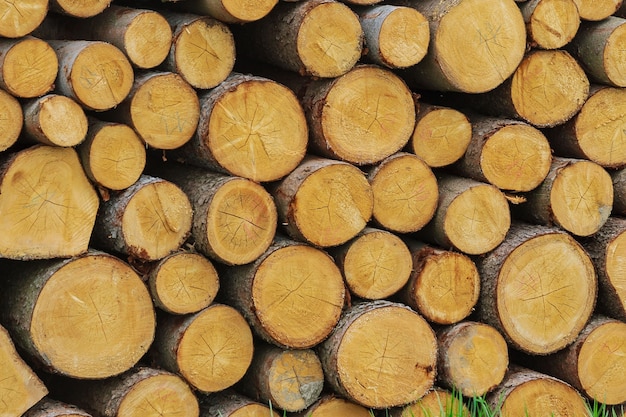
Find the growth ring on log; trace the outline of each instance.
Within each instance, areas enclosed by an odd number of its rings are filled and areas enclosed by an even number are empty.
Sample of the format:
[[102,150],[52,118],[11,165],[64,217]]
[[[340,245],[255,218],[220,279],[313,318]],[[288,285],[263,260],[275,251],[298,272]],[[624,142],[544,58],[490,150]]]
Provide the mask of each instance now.
[[50,93],[44,96],[29,100],[23,105],[24,115],[24,132],[27,139],[47,145],[65,147],[70,147],[78,145],[85,139],[88,129],[88,119],[82,107],[74,100],[63,95]]
[[86,18],[98,15],[100,13],[108,7],[112,0],[83,0],[79,1],[73,0],[50,0],[51,9],[56,12],[79,18]]
[[580,18],[578,9],[574,0],[543,0],[539,1],[531,1],[519,4],[527,24],[527,29],[529,41],[538,48],[545,49],[557,49],[562,47],[569,43],[575,36],[580,26]]
[[433,385],[436,372],[437,350],[437,342],[433,331],[427,322],[417,313],[404,305],[381,300],[355,304],[346,311],[329,337],[320,347],[320,357],[326,375],[333,389],[350,399],[364,406],[374,408],[386,408],[408,404],[422,397]]
[[23,127],[23,110],[19,101],[12,95],[0,89],[0,114],[4,115],[4,117],[0,118],[0,131],[2,134],[0,137],[0,151],[5,151],[17,142]]

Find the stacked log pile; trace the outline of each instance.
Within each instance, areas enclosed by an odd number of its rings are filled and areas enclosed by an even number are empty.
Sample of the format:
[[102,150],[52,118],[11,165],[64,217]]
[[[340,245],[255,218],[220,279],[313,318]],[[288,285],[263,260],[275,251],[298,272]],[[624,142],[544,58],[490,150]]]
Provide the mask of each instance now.
[[372,409],[395,416],[431,415],[447,408],[465,416],[470,411],[450,393],[484,397],[504,415],[584,415],[586,401],[626,407],[626,93],[626,4],[618,0],[238,0],[30,0],[0,3],[0,417],[121,416],[369,416]]

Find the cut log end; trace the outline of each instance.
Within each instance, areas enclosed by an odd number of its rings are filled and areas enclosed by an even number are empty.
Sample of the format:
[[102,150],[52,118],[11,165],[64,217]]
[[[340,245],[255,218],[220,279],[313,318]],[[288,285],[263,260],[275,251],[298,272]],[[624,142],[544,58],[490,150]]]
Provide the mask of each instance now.
[[[330,337],[323,343],[320,355],[324,368],[333,388],[354,401],[367,407],[382,408],[404,405],[420,398],[433,386],[436,369],[437,348],[436,339],[432,330],[424,319],[408,307],[384,301],[377,301],[354,305],[344,316]],[[419,345],[414,342],[420,340]]]
[[347,6],[338,2],[324,2],[311,9],[304,18],[298,32],[296,42],[296,48],[304,67],[304,72],[312,76],[328,78],[337,77],[349,71],[357,62],[361,56],[362,48],[362,29],[357,15]]
[[451,414],[456,417],[468,417],[471,415],[469,410],[465,404],[456,396],[449,392],[440,388],[434,388],[416,402],[395,410],[391,410],[390,417],[423,417],[446,416]]
[[[433,56],[448,79],[448,83],[452,89],[469,93],[479,93],[489,91],[498,86],[513,73],[522,59],[526,46],[526,31],[524,21],[517,5],[512,2],[496,2],[485,0],[473,0],[453,4],[445,15],[436,18],[440,19],[438,27],[431,37]],[[473,20],[473,25],[464,25],[468,18]],[[494,26],[496,21],[501,23]]]
[[[52,90],[58,71],[58,60],[54,51],[46,41],[32,37],[26,37],[21,40],[9,43],[10,47],[3,51],[2,64],[1,85],[8,92],[17,97],[26,98],[39,97]],[[1,45],[0,49],[4,49]]]
[[430,31],[427,19],[420,13],[414,9],[406,7],[399,7],[390,13],[383,22],[380,28],[379,39],[379,49],[382,60],[388,67],[395,68],[405,68],[416,64],[422,60],[427,52],[430,40]]
[[399,237],[388,231],[366,228],[362,234],[335,251],[335,258],[343,272],[348,287],[353,294],[363,299],[382,299],[393,295],[405,285],[411,273],[412,261],[410,252],[405,244]]
[[511,99],[514,107],[521,118],[537,127],[551,127],[564,123],[575,115],[580,109],[588,97],[590,85],[586,74],[578,62],[564,50],[537,50],[528,54],[516,69],[511,82]]
[[276,207],[269,193],[260,185],[244,178],[234,178],[221,186],[214,195],[206,217],[206,237],[211,253],[218,259],[230,265],[241,265],[254,261],[269,247],[275,235],[277,224],[277,214]]
[[[499,254],[503,259],[502,267],[497,273],[497,286],[489,297],[495,297],[496,309],[498,317],[483,317],[490,323],[501,323],[503,334],[517,349],[534,354],[545,355],[563,348],[574,340],[589,318],[594,308],[597,289],[595,271],[591,260],[579,244],[568,234],[561,232],[551,232],[528,237],[524,242],[516,246],[508,240],[501,245],[501,250],[514,247],[508,255]],[[482,275],[490,276],[494,271],[482,269]],[[516,236],[524,230],[520,228],[515,230],[512,236]],[[528,317],[536,318],[529,321]]]
[[57,12],[71,16],[81,18],[86,18],[94,16],[100,13],[108,7],[112,0],[85,0],[78,2],[74,0],[52,0],[50,5],[51,9]]
[[619,0],[574,0],[579,12],[581,19],[589,21],[600,21],[610,16],[618,10],[622,2]]
[[150,181],[139,189],[132,197],[128,203],[121,221],[125,250],[129,254],[133,255],[140,259],[151,260],[161,259],[181,246],[191,230],[192,216],[192,209],[190,201],[182,190],[170,182],[157,179],[154,181]]
[[0,119],[0,131],[3,132],[0,138],[0,151],[5,151],[16,143],[22,130],[23,124],[23,111],[20,102],[12,95],[0,89],[0,114],[6,115]]
[[430,167],[437,168],[449,165],[460,159],[466,151],[472,137],[472,126],[467,117],[459,111],[451,108],[430,106],[421,104],[417,115],[417,122],[409,144],[411,151],[424,160]]
[[198,124],[200,109],[198,97],[194,89],[178,74],[169,72],[159,72],[149,74],[135,83],[130,101],[129,118],[134,128],[147,145],[156,149],[175,149],[185,144],[194,134]]
[[294,93],[286,87],[266,79],[250,79],[240,77],[235,80],[236,86],[223,92],[210,113],[208,120],[200,122],[206,125],[199,129],[202,135],[199,139],[204,142],[219,166],[229,173],[262,182],[279,180],[291,172],[302,160],[306,152],[308,139],[308,129],[303,110]]
[[90,379],[105,378],[122,373],[134,365],[147,351],[153,340],[155,329],[155,318],[153,304],[147,289],[139,277],[128,265],[109,255],[93,253],[68,262],[52,274],[43,287],[33,308],[30,329],[32,341],[47,368],[57,373],[78,379]]
[[[208,2],[206,6],[208,14],[218,19],[227,23],[247,23],[259,20],[268,15],[278,2],[278,0],[220,0]],[[195,6],[200,9],[204,6]],[[203,10],[196,10],[200,12]]]
[[176,70],[192,87],[199,89],[207,89],[215,87],[231,73],[235,62],[235,43],[232,33],[226,24],[210,18],[192,20],[182,28],[175,38],[173,51]]
[[419,244],[415,246],[410,244],[414,266],[412,274],[407,285],[403,290],[402,296],[406,303],[420,313],[428,320],[434,323],[444,325],[454,324],[468,317],[478,302],[480,291],[480,277],[475,264],[469,257],[461,253],[442,250]]
[[0,325],[0,363],[2,366],[0,373],[2,377],[0,388],[1,386],[3,393],[0,397],[0,401],[2,405],[0,412],[6,416],[21,415],[25,412],[48,394],[48,390],[38,377],[22,359],[18,354],[8,332]]
[[[445,211],[443,225],[444,238],[441,243],[447,246],[449,244],[467,254],[473,255],[485,253],[493,249],[503,241],[510,226],[511,219],[508,202],[502,192],[494,186],[485,184],[475,183],[463,189],[463,184],[459,184],[462,188],[456,190],[460,193],[454,198]],[[449,185],[456,187],[453,180]]]
[[26,2],[20,2],[16,4],[12,2],[5,1],[0,4],[0,36],[11,38],[19,38],[27,35],[34,31],[42,22],[48,13],[48,0],[34,0]]
[[74,60],[70,68],[65,68],[65,63],[60,59],[61,67],[59,72],[69,72],[69,80],[72,90],[72,96],[89,110],[102,111],[112,109],[123,101],[129,94],[133,85],[134,75],[132,67],[128,59],[117,47],[105,42],[89,42],[73,41],[77,43],[73,46],[82,48]]
[[521,6],[523,13],[527,11],[530,15],[527,24],[528,34],[530,41],[538,47],[544,49],[557,49],[563,47],[573,39],[579,29],[580,23],[580,18],[577,6],[574,0],[546,0],[538,2],[530,2]]
[[438,364],[438,377],[446,386],[456,389],[458,393],[468,397],[480,397],[496,388],[502,381],[509,366],[508,347],[504,338],[496,329],[484,323],[465,321],[444,329],[438,333],[438,337],[440,357]]
[[124,50],[128,56],[132,64],[141,69],[148,69],[153,68],[161,64],[165,59],[170,50],[172,39],[172,32],[166,19],[159,13],[149,10],[145,10],[140,13],[131,21],[126,30],[124,38]]
[[146,151],[144,143],[132,128],[125,124],[100,122],[91,120],[86,139],[78,148],[82,164],[88,177],[95,183],[102,187],[112,190],[122,190],[128,188],[137,181],[143,172],[146,164]]
[[99,204],[98,197],[85,175],[76,152],[71,148],[63,148],[38,145],[12,155],[3,174],[0,203],[0,211],[4,213],[0,221],[1,227],[4,232],[0,238],[0,252],[3,257],[22,260],[72,256],[84,253],[87,249]]
[[615,28],[607,39],[603,52],[603,60],[607,78],[612,85],[622,87],[626,87],[626,77],[625,73],[626,67],[623,60],[626,59],[626,55],[622,48],[618,45],[623,45],[626,40],[626,24],[622,24]]
[[217,271],[211,262],[201,255],[189,252],[179,252],[168,256],[159,262],[149,274],[149,287],[156,306],[172,314],[186,314],[195,313],[209,306],[216,297],[219,287],[219,279]]
[[76,102],[70,98],[62,95],[50,94],[30,101],[24,106],[25,132],[29,140],[52,146],[69,147],[79,145],[85,138],[88,128],[88,120],[83,108]]
[[[284,205],[277,201],[277,207],[287,226],[289,232],[292,237],[309,242],[316,246],[327,247],[343,244],[358,234],[364,228],[371,217],[373,208],[373,197],[371,187],[363,173],[353,165],[324,159],[311,159],[285,178],[280,189],[292,188],[292,182],[302,181],[293,192],[289,192],[289,200]],[[307,166],[315,167],[313,172],[308,172]]]
[[529,191],[539,186],[548,174],[552,159],[551,149],[548,140],[539,130],[531,126],[523,124],[511,124],[500,129],[487,140],[482,150],[480,165],[486,180],[500,189],[521,192]]
[[322,129],[320,133],[326,144],[318,146],[323,152],[331,153],[339,159],[359,165],[372,164],[378,162],[403,148],[409,140],[415,124],[415,106],[411,92],[402,79],[389,71],[372,66],[362,66],[354,69],[336,80],[326,98],[326,102],[321,115]]
[[323,395],[316,403],[300,413],[295,414],[294,417],[331,417],[340,416],[363,417],[371,417],[370,411],[366,408],[343,398],[332,395]]
[[610,216],[613,204],[613,189],[610,174],[600,166],[590,161],[580,160],[562,168],[554,181],[550,194],[550,203],[555,222],[568,231],[578,236],[589,236],[597,232]]
[[341,273],[330,257],[326,253],[306,245],[295,244],[273,251],[259,266],[252,284],[252,302],[255,313],[269,339],[278,345],[294,348],[310,348],[318,344],[327,337],[339,319],[344,303],[345,290]]
[[386,229],[400,233],[408,233],[418,231],[428,223],[434,215],[437,207],[439,194],[437,180],[429,166],[418,157],[412,154],[404,153],[398,153],[384,160],[369,173],[369,179],[374,197],[373,214],[373,220]]
[[182,336],[176,354],[176,360],[179,371],[192,386],[205,393],[211,393],[223,390],[233,385],[241,379],[252,362],[253,348],[253,340],[250,328],[245,320],[238,311],[231,307],[219,304],[213,304],[204,310],[197,314]]

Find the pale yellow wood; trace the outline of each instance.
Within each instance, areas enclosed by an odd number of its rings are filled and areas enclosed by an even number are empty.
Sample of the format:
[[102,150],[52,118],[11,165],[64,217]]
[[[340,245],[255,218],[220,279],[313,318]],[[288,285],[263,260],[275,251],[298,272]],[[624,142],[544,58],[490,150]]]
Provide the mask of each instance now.
[[200,412],[198,401],[194,393],[187,383],[178,376],[164,373],[141,380],[131,388],[121,401],[116,416],[121,417],[133,417],[139,415],[143,417],[174,417],[178,416],[189,417],[198,417]]
[[606,44],[602,52],[606,75],[613,84],[620,87],[626,87],[626,52],[622,47],[626,41],[626,19],[623,23],[613,30],[606,40]]
[[55,52],[45,40],[29,36],[15,41],[4,40],[0,41],[0,47],[3,51],[1,67],[1,86],[14,96],[24,98],[39,97],[53,89],[58,70],[58,60]]
[[361,56],[362,48],[362,29],[357,15],[344,4],[337,2],[328,2],[316,6],[306,14],[298,31],[296,42],[296,48],[299,56],[304,66],[311,75],[321,77],[336,77],[346,73],[355,65]]
[[618,10],[622,2],[621,0],[574,0],[578,9],[581,19],[593,21],[599,21],[608,17]]
[[459,160],[465,152],[470,142],[472,135],[472,127],[468,117],[456,109],[444,107],[437,107],[421,104],[417,114],[417,121],[409,143],[411,151],[421,158],[431,167],[435,168],[447,166]]
[[273,405],[280,409],[287,411],[298,411],[304,409],[320,396],[323,387],[324,376],[321,364],[315,352],[309,349],[293,349],[283,351],[273,360],[267,376],[269,388]]
[[[577,6],[575,0],[536,0],[525,2],[520,6],[526,18],[528,34],[531,41],[536,44],[539,48],[548,49],[556,49],[564,46],[571,41],[576,34],[580,25],[580,18]],[[525,8],[529,9],[527,12]]]
[[296,415],[298,417],[333,417],[340,416],[363,417],[371,417],[370,411],[365,407],[349,401],[343,398],[331,395],[327,395],[322,397],[319,401],[308,409]]
[[80,18],[85,18],[94,16],[105,10],[110,4],[112,0],[50,0],[50,5],[51,9],[57,12]]
[[[430,40],[430,31],[427,19],[415,9],[404,7],[395,10],[388,15],[381,25],[379,37],[379,47],[380,53],[391,66],[397,68],[404,68],[416,64],[423,59],[427,52]],[[369,4],[373,4],[370,0]]]
[[154,11],[146,10],[137,15],[129,24],[124,34],[124,50],[133,64],[140,68],[154,68],[163,62],[170,50],[172,39],[172,32],[166,19],[160,14]]
[[530,352],[547,353],[556,351],[571,343],[582,329],[593,310],[596,290],[594,268],[587,254],[568,234],[546,234],[528,240],[515,248],[505,260],[499,272],[496,294],[497,309],[501,312],[499,319],[509,337]]
[[242,407],[238,410],[229,415],[229,417],[268,417],[268,415],[272,417],[277,417],[281,416],[274,410],[270,411],[269,407],[259,404],[250,404]]
[[199,1],[187,2],[181,5],[183,10],[202,15],[208,15],[227,23],[234,23],[241,24],[255,21],[263,18],[271,11],[278,2],[278,0],[203,0]]
[[32,100],[24,108],[26,122],[25,127],[25,132],[29,139],[47,145],[69,147],[78,145],[84,141],[88,128],[88,120],[83,108],[76,102],[68,97],[56,94],[49,94],[40,98]]
[[4,0],[0,2],[0,36],[11,38],[18,38],[27,35],[33,31],[39,26],[46,16],[48,11],[48,0],[21,0],[18,2],[11,0]]
[[3,151],[9,148],[16,143],[23,128],[23,111],[20,102],[13,96],[3,90],[0,90],[0,132],[3,132],[0,136],[0,151]]
[[470,412],[466,405],[459,401],[458,397],[453,395],[449,392],[440,388],[436,388],[430,391],[416,402],[401,408],[402,409],[392,411],[389,417],[449,417],[451,412],[454,417],[470,417]]
[[225,389],[233,385],[243,377],[252,360],[253,350],[253,342],[252,333],[246,321],[240,313],[232,307],[214,304],[198,314],[182,336],[177,352],[177,364],[180,372],[191,385],[202,392],[217,392]]
[[33,343],[39,353],[49,361],[59,373],[77,378],[100,379],[119,374],[131,368],[147,351],[154,337],[155,327],[154,309],[150,295],[140,278],[129,265],[109,255],[91,254],[77,259],[63,266],[50,277],[40,292],[33,310],[30,331]]

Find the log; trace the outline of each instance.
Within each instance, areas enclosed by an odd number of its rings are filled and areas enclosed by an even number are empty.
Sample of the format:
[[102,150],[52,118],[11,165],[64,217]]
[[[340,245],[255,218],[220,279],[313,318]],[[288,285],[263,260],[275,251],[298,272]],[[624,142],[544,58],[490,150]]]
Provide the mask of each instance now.
[[476,262],[481,278],[481,293],[477,311],[479,320],[494,327],[505,337],[512,348],[535,355],[547,355],[563,348],[573,342],[591,316],[595,306],[597,287],[596,276],[592,261],[579,243],[569,234],[559,229],[514,222],[505,240],[499,247]]
[[56,53],[60,64],[55,85],[57,92],[75,100],[88,110],[99,111],[109,110],[122,102],[130,92],[133,84],[134,76],[132,66],[122,51],[113,45],[103,41],[61,40],[47,40]]
[[626,354],[626,347],[624,343],[626,336],[626,323],[600,315],[594,315],[569,346],[540,361],[529,359],[528,365],[540,371],[560,379],[570,384],[586,396],[596,402],[608,405],[618,405],[626,402],[626,382],[623,377],[626,366],[623,358]]
[[246,178],[220,174],[200,168],[170,163],[149,168],[154,174],[172,182],[181,188],[190,200],[193,211],[191,230],[191,237],[196,250],[208,257],[225,265],[240,265],[252,262],[265,252],[272,242],[277,229],[277,210],[271,195],[259,184]]
[[624,271],[622,264],[625,251],[624,243],[626,228],[626,218],[610,217],[599,231],[591,237],[580,242],[594,263],[598,280],[598,301],[597,309],[607,315],[626,322],[626,293]]
[[210,17],[193,14],[170,12],[162,12],[172,29],[173,35],[170,48],[163,66],[167,70],[178,74],[195,89],[207,89],[216,87],[230,75],[234,67],[236,55],[235,50],[235,41],[229,26],[216,19]]
[[533,0],[520,3],[520,8],[526,24],[527,37],[531,47],[545,49],[557,49],[563,47],[572,41],[580,26],[580,15],[575,0]]
[[611,177],[607,171],[599,165],[588,160],[570,158],[554,157],[548,174],[540,186],[528,193],[526,202],[515,206],[515,216],[519,219],[542,225],[556,225],[577,236],[590,236],[597,232],[610,216],[613,204],[613,190]]
[[0,235],[0,257],[23,260],[75,256],[87,251],[99,204],[98,197],[85,175],[76,152],[71,148],[65,148],[37,145],[17,152],[3,154],[0,163],[0,176],[2,180],[0,184],[0,229],[4,231]]
[[265,253],[252,263],[228,268],[222,272],[224,277],[221,282],[222,292],[225,302],[236,307],[246,318],[256,335],[267,342],[283,348],[300,349],[308,349],[317,345],[329,335],[339,319],[344,304],[345,288],[341,273],[331,257],[325,252],[312,246],[277,235],[275,240]]
[[210,305],[215,299],[220,286],[218,272],[210,261],[200,254],[183,250],[167,256],[152,266],[147,276],[148,280],[148,286],[156,307],[170,314],[191,314],[199,312]]
[[344,312],[339,322],[331,334],[319,347],[319,354],[328,383],[333,390],[348,399],[364,406],[378,409],[404,405],[419,400],[433,385],[436,373],[437,343],[433,330],[421,316],[406,306],[384,300],[379,300],[354,304]]
[[239,390],[254,400],[266,404],[270,404],[284,411],[295,412],[304,410],[320,398],[324,383],[324,375],[321,363],[316,353],[310,349],[284,349],[268,344],[256,344],[252,362],[246,374],[238,385]]
[[433,219],[416,235],[418,239],[433,242],[444,248],[453,248],[470,255],[477,255],[489,252],[503,241],[509,228],[511,220],[509,205],[503,193],[495,186],[467,178],[444,174],[438,178],[439,192],[439,202]]
[[286,87],[265,77],[250,76],[234,72],[230,77],[213,89],[200,94],[201,111],[197,131],[186,145],[172,153],[172,159],[260,182],[276,181],[284,177],[300,163],[307,149],[308,129],[303,110],[294,93]]
[[469,410],[465,404],[461,401],[457,395],[439,387],[435,387],[416,402],[403,407],[390,410],[389,417],[433,417],[438,416],[442,417],[451,415],[457,417],[467,417],[471,415]]
[[241,31],[235,32],[238,51],[242,57],[269,64],[304,75],[315,77],[332,78],[340,76],[352,69],[361,56],[363,47],[363,33],[358,17],[346,4],[333,0],[308,0],[297,2],[279,2],[267,17],[242,26]]
[[612,213],[622,216],[626,214],[626,176],[625,178],[626,172],[625,167],[610,172],[610,176],[611,175],[614,193],[614,197],[613,208]]
[[212,303],[211,305],[197,313],[185,315],[164,315],[159,318],[155,340],[149,353],[155,366],[182,376],[194,389],[203,393],[215,393],[231,387],[243,377],[252,360],[253,352],[253,337],[250,328],[240,313],[233,308],[219,303]]
[[623,103],[626,96],[626,90],[596,84],[591,87],[589,98],[585,102],[578,114],[564,124],[545,132],[555,152],[559,156],[589,160],[607,168],[620,168],[626,165],[626,141],[624,137],[623,122],[626,112],[626,107]]
[[479,116],[472,119],[472,138],[465,153],[452,168],[458,175],[494,185],[500,189],[515,192],[525,192],[535,189],[543,182],[549,171],[552,160],[552,152],[547,138],[540,130],[526,123],[509,119],[503,119]]
[[17,142],[23,127],[23,111],[20,102],[12,95],[0,89],[0,114],[4,115],[0,119],[0,132],[3,132],[0,136],[0,151],[4,151],[8,149]]
[[88,128],[85,140],[76,148],[86,175],[97,187],[118,191],[128,188],[138,180],[143,172],[146,164],[146,151],[144,143],[132,128],[125,124],[100,120],[93,118],[88,118]]
[[454,390],[458,393],[468,397],[480,397],[497,388],[503,380],[509,365],[508,347],[504,338],[495,328],[486,324],[474,321],[464,321],[441,329],[437,333],[439,359],[437,363],[439,384]]
[[20,2],[17,4],[9,2],[3,2],[0,6],[0,36],[8,38],[19,38],[27,35],[34,31],[39,26],[46,16],[48,12],[48,0],[28,0],[30,1]]
[[100,13],[88,18],[80,18],[51,12],[42,23],[33,33],[44,39],[61,39],[103,41],[110,43],[120,49],[125,54],[132,65],[138,69],[148,69],[153,68],[161,64],[169,53],[172,40],[172,32],[167,21],[160,12],[112,4]]
[[19,355],[7,330],[0,325],[0,389],[2,393],[0,396],[0,403],[3,405],[0,408],[0,415],[8,417],[21,415],[38,402],[48,394],[48,389],[30,367]]
[[599,21],[608,18],[618,10],[622,4],[622,0],[602,0],[598,1],[590,0],[574,0],[579,11],[581,19],[589,21]]
[[259,20],[267,16],[278,2],[278,0],[202,0],[198,1],[182,1],[177,7],[182,11],[202,15],[207,15],[226,23],[244,24]]
[[514,366],[507,374],[501,385],[486,398],[492,409],[500,410],[502,417],[507,417],[525,415],[529,416],[552,415],[557,412],[561,415],[588,415],[585,401],[578,391],[568,384],[560,380],[532,370]]
[[373,222],[383,228],[398,233],[409,233],[418,231],[422,228],[433,218],[438,202],[439,194],[437,180],[430,167],[416,155],[409,153],[399,152],[386,158],[369,170],[368,177],[372,190],[374,200],[372,216]]
[[350,293],[360,298],[373,300],[387,298],[399,291],[406,283],[411,275],[412,265],[411,254],[407,246],[400,237],[393,233],[385,230],[367,227],[360,234],[343,245],[335,248],[329,248],[329,252],[333,257],[341,271]]
[[21,416],[24,417],[92,417],[90,414],[76,406],[71,404],[64,403],[60,401],[45,397]]
[[127,124],[132,127],[147,145],[152,148],[168,150],[180,147],[189,141],[194,134],[196,130],[200,116],[200,103],[196,92],[178,73],[156,70],[152,70],[137,75],[128,94],[118,107],[104,115],[104,119]]
[[192,207],[188,197],[179,187],[169,181],[144,174],[130,187],[116,194],[111,195],[109,200],[103,202],[95,222],[92,241],[95,246],[110,251],[127,255],[132,258],[147,261],[158,260],[177,250],[189,235],[192,224]]
[[26,142],[31,144],[38,143],[51,146],[70,147],[77,146],[85,139],[88,129],[88,119],[82,107],[74,100],[65,96],[51,93],[43,96],[23,101],[24,126],[23,131]]
[[370,417],[372,415],[368,409],[362,406],[332,394],[322,394],[321,398],[305,410],[299,413],[293,414],[293,417],[329,417],[340,416],[363,417]]
[[201,417],[280,417],[278,413],[272,410],[266,405],[257,402],[232,390],[227,390],[213,394],[209,396],[200,396],[201,413]]
[[346,162],[312,156],[307,156],[301,164],[282,180],[271,191],[276,203],[279,221],[288,235],[294,239],[310,243],[315,246],[328,247],[340,245],[355,237],[367,224],[371,217],[373,209],[373,192],[364,174],[356,167]]
[[[392,69],[409,67],[416,64],[422,60],[427,52],[430,40],[430,30],[428,21],[423,15],[413,8],[385,4],[381,5],[373,5],[358,11],[359,18],[364,35],[366,52],[365,56],[372,62]],[[380,1],[373,2],[369,0],[372,5]]]
[[392,72],[383,68],[371,65],[359,65],[340,77],[321,80],[302,85],[303,79],[295,86],[290,86],[301,93],[301,102],[306,114],[310,132],[310,147],[313,153],[326,157],[346,161],[356,165],[366,165],[375,164],[399,151],[407,144],[414,129],[415,121],[415,103],[411,92],[403,80]]
[[105,10],[110,4],[112,0],[84,0],[80,2],[76,2],[75,0],[50,0],[50,9],[55,12],[81,18],[86,18],[97,15]]
[[509,78],[496,88],[486,93],[473,96],[463,95],[462,100],[466,99],[473,109],[482,113],[499,117],[519,119],[539,128],[553,127],[564,123],[573,117],[581,108],[588,97],[590,85],[587,75],[577,60],[565,50],[530,50]]
[[407,284],[399,293],[401,301],[415,310],[432,323],[442,325],[450,325],[461,321],[469,316],[478,302],[480,291],[480,277],[474,261],[465,254],[444,249],[411,239],[405,239],[413,259],[413,268]]
[[[499,85],[512,74],[523,58],[526,46],[526,31],[523,17],[515,2],[504,0],[466,0],[450,2],[441,2],[437,0],[406,0],[401,3],[416,9],[428,19],[430,24],[430,52],[416,65],[402,72],[410,87],[429,90],[452,91],[471,93],[480,93],[492,90]],[[471,26],[465,23],[472,21]]]
[[586,71],[592,81],[599,83],[617,87],[626,87],[626,78],[624,74],[626,67],[623,63],[624,54],[620,46],[626,39],[626,18],[611,16],[596,22],[588,22],[583,24],[572,41],[566,48],[577,59]]
[[190,386],[180,377],[172,373],[160,369],[143,366],[137,366],[118,376],[101,380],[89,381],[83,381],[65,378],[54,381],[55,391],[51,392],[56,396],[66,402],[77,405],[97,417],[117,417],[132,416],[159,417],[199,417],[199,403]]
[[27,36],[17,39],[0,39],[0,87],[15,97],[26,98],[40,97],[53,89],[58,70],[58,60],[55,52],[47,42],[32,36]]
[[417,107],[415,128],[407,146],[410,151],[418,156],[432,168],[439,168],[447,166],[455,162],[463,156],[469,145],[472,135],[472,126],[467,116],[460,111],[450,107],[432,105],[421,102]]
[[145,285],[129,265],[117,258],[103,252],[91,251],[86,254],[68,259],[56,259],[27,262],[4,264],[5,279],[0,304],[2,322],[12,334],[16,344],[33,366],[48,372],[78,379],[103,379],[123,373],[135,365],[147,351],[153,340],[155,329],[154,307]]

